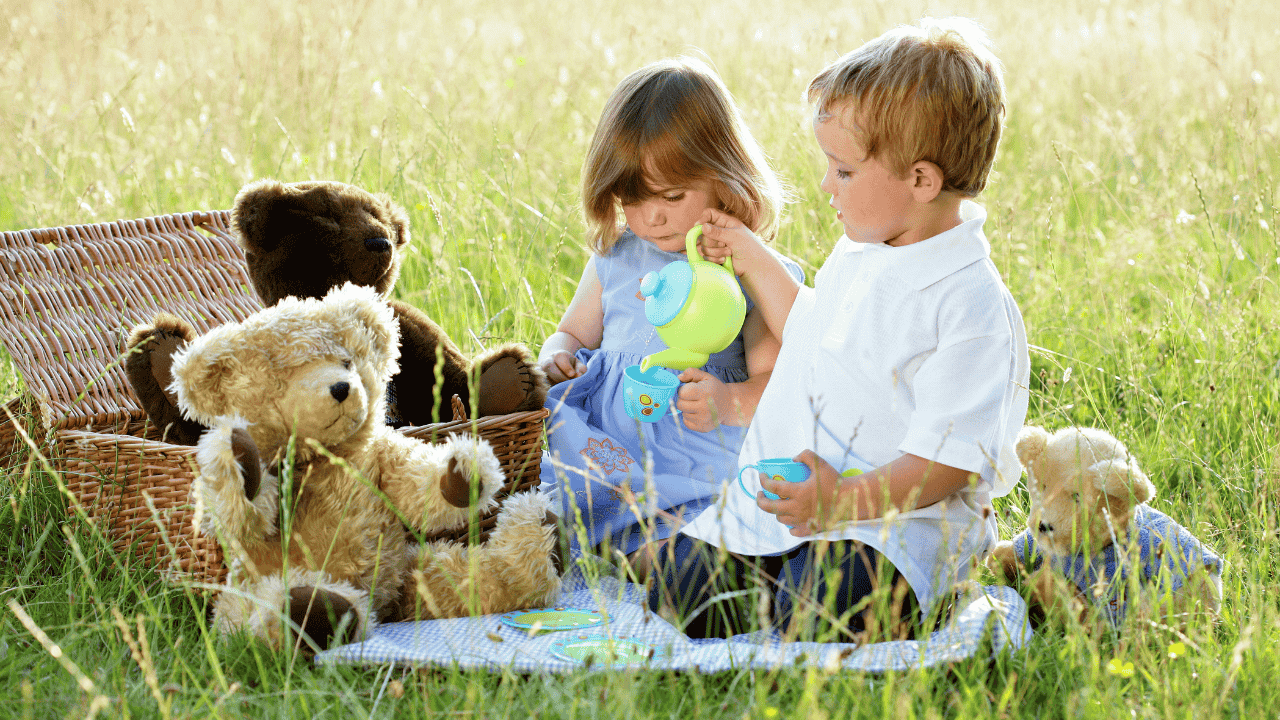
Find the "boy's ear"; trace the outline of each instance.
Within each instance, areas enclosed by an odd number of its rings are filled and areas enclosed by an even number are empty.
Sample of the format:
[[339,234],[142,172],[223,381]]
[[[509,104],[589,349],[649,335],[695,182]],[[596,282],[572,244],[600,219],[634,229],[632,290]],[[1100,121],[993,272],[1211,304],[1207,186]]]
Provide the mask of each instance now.
[[942,191],[944,187],[944,178],[940,167],[934,163],[922,160],[912,165],[908,172],[913,194],[917,202],[924,203],[932,202]]

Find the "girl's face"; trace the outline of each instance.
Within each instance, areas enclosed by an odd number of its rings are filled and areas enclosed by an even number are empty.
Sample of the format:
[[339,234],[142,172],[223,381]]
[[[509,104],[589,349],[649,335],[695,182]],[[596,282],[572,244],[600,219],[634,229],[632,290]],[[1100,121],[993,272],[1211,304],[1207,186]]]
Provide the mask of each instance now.
[[653,195],[648,199],[634,204],[622,205],[627,224],[633,233],[667,252],[683,252],[685,248],[685,235],[697,222],[705,210],[717,206],[710,184],[704,181],[694,181],[681,185],[660,185],[645,179]]

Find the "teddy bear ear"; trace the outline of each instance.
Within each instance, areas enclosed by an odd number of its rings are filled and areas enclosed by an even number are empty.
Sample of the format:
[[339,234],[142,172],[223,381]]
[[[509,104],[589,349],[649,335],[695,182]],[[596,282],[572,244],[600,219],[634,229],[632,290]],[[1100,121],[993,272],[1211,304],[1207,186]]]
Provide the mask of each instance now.
[[322,301],[334,313],[331,317],[341,344],[357,356],[365,357],[376,367],[384,371],[388,378],[398,370],[399,348],[399,324],[392,309],[375,289],[349,282],[330,291]]
[[172,367],[173,380],[169,388],[176,393],[179,409],[190,419],[208,426],[218,417],[231,413],[230,401],[226,391],[227,383],[237,372],[240,365],[233,348],[221,340],[225,332],[220,332],[225,328],[217,328],[192,341],[189,345],[175,355]]
[[235,199],[232,211],[232,225],[239,245],[246,253],[263,250],[267,240],[266,226],[272,205],[276,199],[282,197],[285,191],[284,184],[272,179],[259,179],[242,187]]
[[374,197],[383,205],[387,215],[386,219],[393,229],[395,236],[392,240],[395,247],[399,248],[408,245],[411,239],[407,212],[386,193],[377,193]]
[[264,178],[244,186],[237,195],[232,212],[232,221],[238,243],[247,254],[266,253],[276,248],[283,239],[297,234],[301,231],[337,232],[340,228],[330,216],[333,209],[333,189],[324,182],[286,184]]
[[1024,426],[1018,435],[1016,443],[1016,451],[1019,461],[1024,467],[1028,467],[1047,447],[1049,435],[1046,430],[1038,426]]
[[1085,473],[1086,478],[1111,499],[1113,505],[1128,507],[1151,500],[1155,494],[1154,485],[1131,457],[1104,460],[1089,467]]

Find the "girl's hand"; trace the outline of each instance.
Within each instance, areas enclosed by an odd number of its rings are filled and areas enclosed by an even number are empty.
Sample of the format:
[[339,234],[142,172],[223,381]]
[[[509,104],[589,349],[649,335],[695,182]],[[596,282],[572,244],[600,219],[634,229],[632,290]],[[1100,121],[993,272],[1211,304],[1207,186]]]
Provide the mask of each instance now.
[[728,385],[702,370],[690,368],[683,371],[678,377],[684,383],[680,388],[676,405],[686,426],[695,431],[706,432],[713,430],[728,419],[725,414],[733,410],[733,395]]
[[763,510],[775,515],[780,522],[791,527],[791,535],[799,537],[808,536],[820,531],[830,529],[840,522],[850,518],[838,517],[837,506],[842,478],[836,469],[810,450],[804,450],[792,459],[811,467],[810,478],[803,483],[792,483],[785,481],[775,481],[765,474],[760,474],[762,488],[779,496],[780,500],[770,500],[762,492],[757,495],[757,505]]
[[552,385],[558,383],[581,376],[586,370],[586,365],[579,360],[576,355],[567,351],[562,350],[556,352],[539,363]]

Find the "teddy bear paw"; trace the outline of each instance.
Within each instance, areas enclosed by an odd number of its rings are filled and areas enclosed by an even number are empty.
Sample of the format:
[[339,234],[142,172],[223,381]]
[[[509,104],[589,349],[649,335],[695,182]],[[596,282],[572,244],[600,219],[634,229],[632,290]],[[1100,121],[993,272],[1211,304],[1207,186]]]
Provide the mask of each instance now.
[[500,356],[481,364],[483,368],[478,383],[478,411],[481,416],[498,415],[541,408],[545,400],[549,384],[541,368],[527,358],[523,349],[517,346],[500,349]]
[[134,327],[126,344],[125,370],[134,393],[150,421],[160,428],[164,439],[174,444],[195,445],[206,427],[183,417],[179,408],[176,394],[170,388],[173,378],[172,370],[173,358],[197,333],[189,323],[173,315],[161,312],[149,323]]
[[500,464],[487,441],[475,438],[465,439],[452,434],[445,443],[445,452],[448,459],[446,469],[440,479],[440,493],[447,503],[456,508],[469,508],[473,501],[478,501],[481,507],[488,505],[493,495],[506,481]]
[[334,592],[316,587],[299,586],[290,589],[285,611],[290,617],[291,629],[297,628],[306,638],[300,646],[304,654],[310,654],[314,646],[323,649],[353,642],[357,636],[358,617],[355,607],[349,600]]

